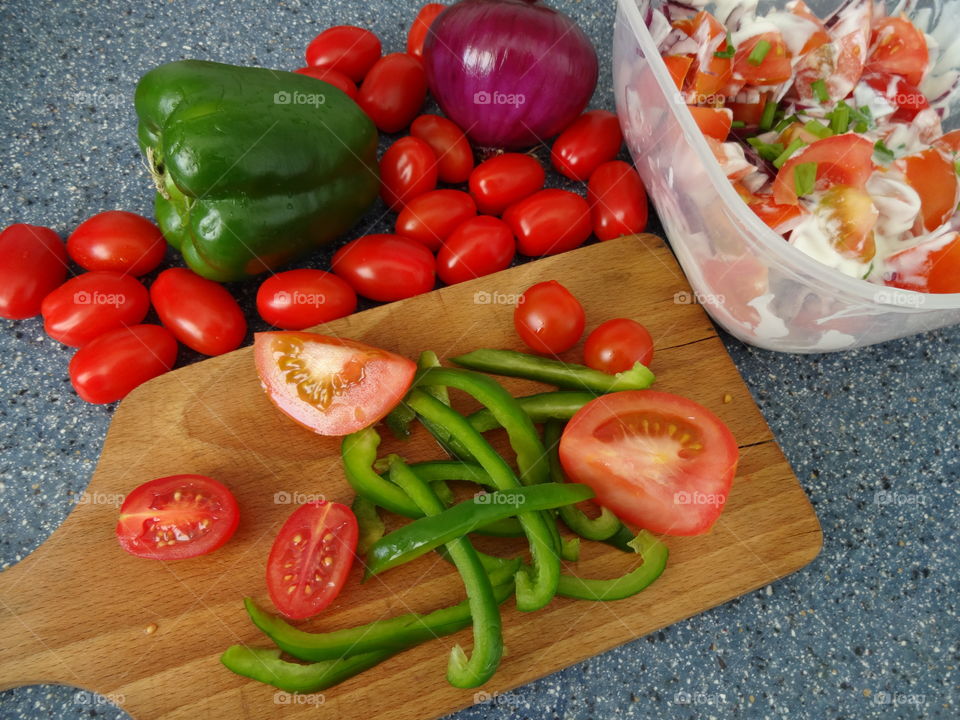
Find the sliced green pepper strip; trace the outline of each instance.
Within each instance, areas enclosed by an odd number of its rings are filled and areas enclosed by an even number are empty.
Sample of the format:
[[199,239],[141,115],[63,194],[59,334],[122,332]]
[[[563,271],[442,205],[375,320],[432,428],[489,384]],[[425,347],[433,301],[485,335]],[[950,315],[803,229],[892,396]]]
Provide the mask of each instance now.
[[[416,417],[416,413],[403,402],[392,411],[384,419],[386,424],[398,439],[403,439],[410,436],[410,426]],[[418,360],[418,369],[422,370],[433,367],[440,367],[440,360],[434,351],[423,351]],[[424,390],[449,406],[449,395],[445,386],[424,386]]]
[[632,549],[643,557],[643,565],[620,577],[609,580],[580,578],[565,574],[561,575],[558,591],[558,595],[571,598],[588,600],[607,601],[623,599],[641,592],[658,578],[665,568],[669,554],[667,546],[647,531],[642,530],[631,543]]
[[574,537],[561,540],[561,556],[563,560],[570,562],[574,562],[579,559],[580,551],[580,537]]
[[481,349],[453,358],[452,362],[463,367],[498,375],[529,379],[572,390],[584,390],[600,393],[648,389],[656,378],[649,369],[639,363],[629,370],[614,375],[610,375],[584,366],[507,350]]
[[356,493],[379,506],[406,517],[419,517],[424,515],[403,490],[378,474],[373,469],[381,439],[378,433],[371,426],[343,438],[341,452],[346,478]]
[[630,553],[634,552],[631,544],[634,539],[634,535],[626,525],[621,525],[620,529],[611,537],[601,541],[624,552]]
[[[517,589],[517,606],[520,610],[529,611],[540,609],[550,602],[555,593],[560,571],[560,560],[550,525],[552,518],[548,518],[544,512],[522,512],[518,517],[530,544],[533,568],[530,574],[525,571],[518,572],[516,577]],[[468,448],[489,475],[495,488],[502,491],[509,491],[520,487],[519,481],[508,464],[470,424],[464,416],[423,392],[416,390],[408,396],[408,401],[422,418],[427,418],[442,426]]]
[[338,684],[370,668],[395,654],[396,650],[379,650],[342,659],[337,659],[308,664],[302,664],[281,660],[279,649],[258,649],[234,644],[221,655],[221,663],[235,673],[273,686],[285,691],[295,693],[309,693],[318,692]]
[[[534,423],[543,423],[550,419],[569,420],[581,408],[596,397],[593,393],[573,391],[556,391],[515,398],[521,407]],[[499,428],[499,424],[489,409],[484,408],[468,416],[468,420],[475,429],[483,433]]]
[[352,504],[352,509],[358,523],[359,528],[357,550],[358,555],[365,555],[373,545],[385,535],[385,526],[377,510],[377,506],[361,495],[356,495]]
[[[452,686],[462,688],[472,688],[483,684],[491,678],[499,665],[503,652],[502,627],[499,609],[489,577],[469,540],[463,536],[446,542],[445,547],[461,575],[465,587],[473,625],[474,648],[469,659],[459,644],[451,650],[446,677]],[[444,512],[444,506],[427,483],[422,480],[398,457],[391,465],[390,474],[392,480],[405,491],[427,516],[439,515]],[[430,399],[446,407],[434,398]]]

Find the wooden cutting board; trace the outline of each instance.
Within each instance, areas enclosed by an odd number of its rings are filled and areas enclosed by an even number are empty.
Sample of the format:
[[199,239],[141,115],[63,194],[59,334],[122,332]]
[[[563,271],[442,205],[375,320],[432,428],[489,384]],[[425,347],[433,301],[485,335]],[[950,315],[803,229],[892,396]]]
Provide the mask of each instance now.
[[[470,630],[414,648],[320,696],[297,699],[229,673],[217,657],[230,644],[270,645],[247,620],[241,600],[247,594],[270,607],[264,584],[265,560],[278,527],[298,503],[317,495],[348,503],[352,496],[340,467],[337,440],[316,436],[277,413],[261,391],[249,348],[180,369],[143,385],[120,404],[105,441],[102,456],[82,502],[39,549],[0,576],[0,688],[43,682],[67,684],[104,694],[140,720],[330,717],[340,720],[408,720],[441,716],[624,643],[774,581],[812,561],[821,547],[821,532],[813,510],[702,308],[686,302],[690,287],[661,239],[648,235],[599,244],[338,320],[321,330],[364,341],[413,357],[428,348],[445,358],[480,347],[520,348],[512,327],[511,297],[539,280],[558,279],[583,301],[589,329],[613,317],[635,317],[649,328],[656,342],[657,389],[682,393],[714,410],[730,425],[742,450],[740,469],[725,512],[709,536],[667,539],[671,558],[662,578],[639,596],[610,604],[556,599],[543,612],[520,614],[509,600],[504,606],[504,636],[508,653],[493,681],[477,691],[454,689],[444,680],[448,651],[456,641],[470,646]],[[121,550],[114,537],[118,498],[148,479],[178,473],[199,473],[215,477],[233,489],[243,514],[232,542],[209,556],[167,564],[132,557]],[[336,604],[304,627],[317,630],[335,629],[409,611],[428,611],[459,601],[463,588],[454,570],[431,554],[360,586],[357,567]],[[585,576],[612,577],[636,565],[630,556],[597,543],[588,543],[575,571]],[[381,451],[400,451],[413,461],[439,456],[436,446],[421,433],[406,443],[386,440]],[[536,385],[518,380],[508,384],[517,394],[535,391]],[[567,355],[578,361],[581,346]]]

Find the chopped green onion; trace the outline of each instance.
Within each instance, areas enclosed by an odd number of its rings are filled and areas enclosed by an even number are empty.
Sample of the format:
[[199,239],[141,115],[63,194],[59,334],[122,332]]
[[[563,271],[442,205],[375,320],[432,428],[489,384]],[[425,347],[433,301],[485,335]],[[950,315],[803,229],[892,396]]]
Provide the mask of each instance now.
[[775,160],[784,150],[784,146],[779,143],[767,143],[755,137],[747,138],[747,142],[756,149],[758,154],[763,158],[771,162]]
[[820,103],[823,104],[828,103],[830,99],[828,90],[825,82],[823,79],[819,79],[811,83],[811,89],[814,93]]
[[746,125],[744,121],[737,120],[733,120],[731,124],[731,128],[742,128],[746,127]]
[[774,166],[778,169],[782,167],[793,154],[801,148],[808,144],[798,138],[793,140],[790,144],[773,162]]
[[874,154],[879,163],[887,165],[893,162],[896,157],[894,152],[888,148],[882,140],[878,140],[874,146]]
[[778,109],[778,104],[775,102],[766,102],[760,122],[760,128],[764,130],[770,130],[773,126],[776,113]]
[[855,107],[850,109],[851,115],[856,122],[855,129],[856,132],[861,133],[867,132],[873,124],[872,114],[868,106],[864,106],[859,108]]
[[732,42],[731,36],[729,31],[727,31],[725,44],[727,49],[715,52],[714,56],[718,58],[733,58],[736,52]]
[[781,120],[773,129],[776,133],[781,133],[791,125],[795,123],[802,122],[801,118],[795,114]]
[[842,100],[830,114],[830,127],[834,134],[843,134],[847,132],[849,128],[850,118],[850,107]]
[[813,161],[808,163],[801,163],[794,167],[794,183],[797,196],[801,197],[809,194],[815,190],[818,164]]
[[771,43],[764,39],[762,39],[757,42],[747,59],[748,63],[755,66],[760,66],[763,62],[772,48]]
[[821,139],[830,137],[834,134],[832,130],[816,120],[812,120],[807,122],[804,127],[806,131]]
[[872,261],[868,269],[861,279],[865,280],[870,276],[874,269],[874,264]]

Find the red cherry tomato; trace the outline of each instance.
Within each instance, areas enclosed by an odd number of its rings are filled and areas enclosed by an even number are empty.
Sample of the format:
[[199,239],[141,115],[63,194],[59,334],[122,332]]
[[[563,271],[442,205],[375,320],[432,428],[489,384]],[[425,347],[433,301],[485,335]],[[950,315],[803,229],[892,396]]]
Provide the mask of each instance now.
[[385,56],[378,61],[369,72],[359,89],[357,102],[372,120],[379,130],[386,133],[396,133],[409,126],[420,111],[426,98],[427,90],[426,74],[422,63],[419,59],[403,53],[394,53]]
[[584,346],[584,360],[586,365],[594,369],[610,374],[614,374],[630,370],[638,361],[649,368],[654,352],[653,340],[648,330],[642,325],[631,319],[620,318],[607,321],[596,328],[588,337]]
[[554,143],[551,154],[552,164],[561,174],[571,179],[585,181],[600,164],[613,160],[618,153],[623,140],[618,118],[614,113],[603,110],[595,110],[583,114],[561,133]]
[[11,319],[23,319],[35,316],[41,312],[41,304],[44,298],[64,282],[67,270],[67,253],[63,242],[54,231],[46,227],[23,224],[13,224],[0,233],[0,317]]
[[133,277],[114,272],[94,271],[74,277],[47,295],[41,305],[45,330],[50,337],[71,347],[80,347],[106,332],[127,325],[136,325],[144,319],[149,308],[149,295],[146,288]]
[[396,223],[396,234],[419,241],[435,253],[453,231],[466,220],[476,216],[477,212],[476,204],[469,194],[457,190],[441,189],[420,195],[412,200],[401,210]]
[[432,148],[437,158],[439,179],[444,182],[453,184],[466,183],[474,166],[474,161],[472,149],[466,136],[460,128],[448,119],[434,115],[421,115],[411,125],[410,134],[423,140]]
[[353,80],[342,72],[328,68],[308,66],[295,71],[296,73],[306,75],[322,81],[334,86],[342,91],[352,99],[356,99],[358,90],[356,85]]
[[352,564],[358,540],[358,523],[352,511],[342,504],[323,501],[317,501],[303,505],[293,513],[283,525],[274,542],[267,562],[266,581],[271,600],[281,613],[291,619],[303,619],[311,617],[322,611],[337,597],[345,583]]
[[433,151],[427,143],[415,137],[405,137],[398,140],[387,149],[380,161],[381,197],[390,209],[398,212],[411,200],[435,189],[438,177],[437,158]]
[[165,561],[182,559],[204,555],[222,546],[232,537],[239,523],[239,511],[235,498],[225,486],[213,479],[202,475],[176,475],[149,481],[139,486],[125,498],[115,532],[122,548],[135,556]]
[[306,52],[306,63],[310,66],[335,70],[342,73],[355,82],[361,82],[381,56],[382,49],[380,41],[375,34],[366,29],[353,26],[335,26],[324,31],[315,37],[308,46]]
[[516,331],[525,344],[536,352],[544,354],[558,354],[570,349],[579,341],[585,327],[585,314],[581,304],[564,286],[555,281],[545,281],[537,284],[526,290],[519,300],[514,313],[514,323]]
[[511,205],[531,195],[544,187],[546,174],[538,160],[530,155],[514,153],[505,153],[491,158],[483,162],[472,171],[469,178],[469,189],[477,204],[479,211],[484,214],[500,215]]
[[166,243],[160,230],[155,224],[137,214],[123,211],[106,211],[93,216],[79,225],[69,237],[67,243],[68,252],[75,262],[86,270],[106,270],[140,276],[153,270],[163,261],[166,250]]
[[557,189],[548,189],[540,191],[509,207],[503,216],[517,238],[518,249],[521,254],[529,256],[542,256],[562,253],[582,245],[590,235],[592,228],[590,207],[582,197],[571,192]]
[[258,291],[256,301],[259,314],[268,324],[287,330],[301,330],[349,315],[355,311],[357,306],[357,295],[347,282],[332,273],[314,269],[298,269],[272,275],[263,282]]
[[172,268],[162,272],[151,286],[150,295],[155,309],[163,325],[168,328],[181,343],[202,354],[213,356],[229,352],[240,346],[246,334],[247,324],[238,303],[225,287],[218,283],[200,276],[185,268]]
[[74,389],[83,400],[97,404],[111,403],[120,400],[141,384],[172,369],[177,359],[177,342],[171,333],[161,326],[144,324],[117,328],[98,336],[82,347],[75,353],[69,364],[69,375]]
[[497,217],[481,216],[466,220],[447,238],[437,257],[437,272],[441,280],[448,285],[484,276],[508,268],[516,253],[514,237],[508,225]]
[[334,255],[331,265],[334,272],[348,282],[359,295],[376,301],[387,302],[408,298],[432,290],[435,283],[435,257],[425,246],[416,240],[389,234],[375,234],[361,237],[345,245]]
[[648,202],[643,182],[634,168],[626,162],[612,161],[598,167],[591,176],[588,185],[588,203],[591,208],[594,234],[601,240],[608,240],[627,235],[639,233],[645,229],[648,218]]
[[407,53],[413,56],[422,57],[425,39],[434,20],[446,9],[446,5],[435,3],[429,3],[422,7],[415,18],[408,32],[407,43]]

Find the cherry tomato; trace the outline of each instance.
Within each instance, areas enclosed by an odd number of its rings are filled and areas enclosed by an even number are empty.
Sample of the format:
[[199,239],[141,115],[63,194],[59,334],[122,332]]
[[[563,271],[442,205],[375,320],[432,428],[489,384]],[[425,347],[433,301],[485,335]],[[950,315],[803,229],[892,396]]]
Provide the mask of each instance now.
[[652,337],[645,327],[632,319],[618,318],[603,323],[590,333],[584,345],[584,362],[589,367],[610,374],[614,374],[630,370],[638,362],[649,367],[654,356],[654,345]]
[[357,308],[357,295],[347,282],[332,273],[314,269],[297,269],[276,274],[266,279],[259,288],[256,300],[259,314],[269,324],[287,330],[301,330],[352,314]]
[[221,483],[207,476],[184,474],[155,479],[140,485],[128,495],[122,504],[116,534],[122,548],[135,556],[166,561],[183,559],[206,554],[222,546],[232,537],[239,523],[239,510],[233,494]]
[[774,196],[778,204],[798,204],[795,170],[797,165],[816,162],[816,189],[823,190],[835,185],[847,185],[862,190],[873,171],[873,160],[874,144],[865,138],[852,134],[844,134],[825,138],[817,141],[797,152],[781,167],[774,183]]
[[106,211],[93,216],[79,225],[67,240],[67,251],[77,264],[89,271],[101,270],[118,272],[139,276],[154,270],[163,260],[166,252],[166,243],[160,229],[153,223],[139,215],[124,211]]
[[108,331],[127,325],[136,325],[144,319],[149,308],[149,295],[146,288],[134,277],[113,272],[95,271],[82,274],[71,279],[47,295],[41,305],[45,330],[50,337],[64,344],[74,347],[79,347]]
[[0,233],[0,317],[11,319],[23,319],[39,315],[44,298],[64,282],[67,270],[67,254],[64,244],[57,234],[49,228],[25,224],[12,224]]
[[358,90],[356,85],[353,80],[342,72],[328,68],[307,66],[294,71],[299,74],[304,74],[327,83],[341,90],[352,99],[356,99]]
[[312,40],[306,51],[306,61],[308,66],[335,70],[345,75],[357,83],[361,82],[380,58],[382,50],[380,41],[376,35],[367,29],[351,26],[336,26],[323,31]]
[[668,71],[678,90],[682,89],[686,78],[694,59],[692,55],[674,55],[670,56],[664,56],[663,60],[667,67]]
[[493,157],[479,164],[471,173],[469,179],[469,189],[477,204],[479,212],[490,215],[501,215],[508,207],[542,189],[545,183],[546,173],[536,158],[530,155],[514,153],[505,153]]
[[631,165],[622,161],[611,161],[598,167],[591,176],[588,185],[588,203],[590,207],[594,234],[602,241],[642,232],[646,227],[648,216],[648,200],[643,183],[639,175]]
[[708,409],[686,398],[654,390],[620,392],[602,396],[588,403],[575,414],[564,430],[559,448],[561,462],[571,481],[589,485],[596,494],[596,501],[626,521],[655,533],[674,535],[696,535],[708,531],[722,512],[736,472],[739,456],[736,440],[726,425]]
[[401,53],[394,53],[385,56],[376,62],[359,88],[357,102],[372,120],[379,130],[386,133],[396,133],[409,126],[420,111],[425,101],[427,92],[427,82],[425,70],[420,59]]
[[432,149],[437,158],[439,179],[444,182],[454,184],[467,182],[474,167],[474,161],[472,149],[466,136],[460,128],[448,119],[434,115],[421,115],[411,125],[410,134],[426,142]]
[[902,158],[895,163],[902,170],[908,182],[921,197],[921,216],[923,228],[927,231],[932,231],[944,224],[955,212],[958,202],[958,184],[956,168],[953,162],[949,160],[936,148],[929,148],[922,152]]
[[902,76],[911,84],[915,86],[920,84],[929,65],[930,58],[925,36],[912,22],[904,17],[888,17],[875,22],[873,26],[871,44],[865,70],[884,72]]
[[515,255],[516,249],[514,237],[508,225],[500,219],[489,216],[481,216],[467,220],[457,227],[444,243],[437,256],[437,272],[441,280],[448,285],[484,276],[508,268]]
[[887,259],[887,265],[892,271],[892,276],[886,284],[894,287],[928,293],[960,293],[960,235],[954,232],[924,242],[911,248],[899,252]]
[[437,158],[430,146],[424,141],[414,137],[405,137],[398,140],[386,150],[380,161],[381,197],[390,209],[398,212],[411,200],[435,189],[438,177]]
[[732,126],[733,114],[729,108],[720,108],[688,106],[692,116],[701,131],[707,136],[712,137],[722,142],[727,140]]
[[312,333],[294,332],[269,332],[255,334],[254,353],[258,373],[270,401],[283,413],[299,424],[321,435],[344,436],[374,424],[392,410],[402,399],[412,383],[416,369],[415,363],[398,355],[354,341]]
[[563,175],[571,179],[585,181],[600,164],[613,160],[619,152],[623,139],[618,118],[614,113],[603,110],[594,110],[583,114],[558,136],[552,147],[551,160],[554,167]]
[[592,228],[590,207],[582,197],[571,192],[557,189],[548,189],[540,191],[509,207],[503,216],[517,238],[518,249],[521,254],[529,256],[542,256],[562,253],[582,245],[590,235]]
[[334,272],[348,282],[359,295],[375,301],[390,302],[414,296],[432,290],[435,283],[435,259],[430,250],[416,240],[389,234],[375,234],[361,237],[340,248],[333,257],[331,265]]
[[435,253],[453,231],[465,221],[477,215],[477,205],[469,194],[458,190],[440,189],[420,195],[407,203],[397,218],[396,227],[396,234],[416,240],[424,245]]
[[301,506],[285,522],[275,540],[267,562],[266,583],[272,602],[281,613],[291,619],[306,619],[322,611],[337,597],[345,583],[352,564],[357,545],[359,531],[356,517],[349,508],[339,503],[316,501]]
[[83,400],[97,404],[111,403],[120,400],[141,384],[165,373],[173,368],[177,357],[177,342],[170,332],[161,326],[144,324],[117,328],[103,333],[86,344],[75,353],[69,364],[69,375],[74,389]]
[[747,39],[737,47],[734,59],[733,72],[735,78],[744,80],[748,85],[761,86],[777,85],[788,81],[792,76],[791,56],[781,34],[777,31],[761,33]]
[[516,331],[525,344],[536,352],[544,354],[558,354],[570,349],[579,341],[585,327],[585,314],[579,301],[562,285],[555,281],[546,281],[537,284],[526,290],[519,300],[514,313],[514,324]]
[[218,283],[200,276],[185,268],[170,268],[161,273],[151,286],[150,295],[155,309],[163,325],[169,329],[179,341],[197,352],[211,356],[220,355],[238,348],[246,335],[247,324],[239,304],[225,287]]
[[446,9],[446,5],[435,3],[429,3],[422,7],[415,18],[408,32],[407,43],[407,53],[413,56],[422,57],[424,43],[430,28],[434,20]]

